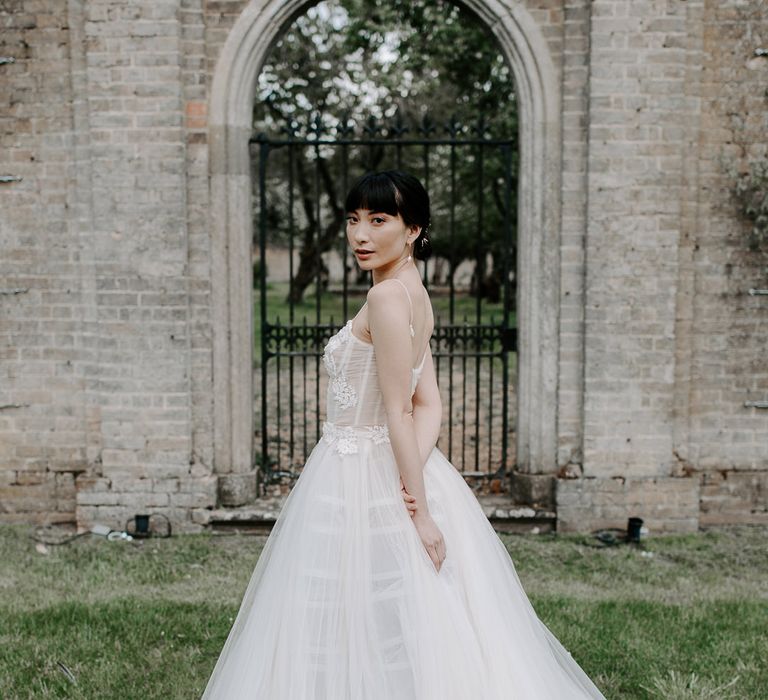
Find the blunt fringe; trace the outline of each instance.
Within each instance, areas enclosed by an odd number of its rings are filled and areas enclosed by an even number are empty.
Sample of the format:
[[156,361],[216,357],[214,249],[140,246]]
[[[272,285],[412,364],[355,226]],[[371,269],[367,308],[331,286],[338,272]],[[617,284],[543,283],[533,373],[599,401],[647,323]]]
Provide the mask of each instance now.
[[432,251],[428,235],[428,229],[430,222],[430,204],[428,194],[420,181],[409,173],[397,169],[366,173],[354,183],[347,196],[345,204],[345,211],[350,212],[361,209],[384,213],[394,216],[400,215],[407,226],[419,226],[422,230],[413,245],[413,257],[426,261]]

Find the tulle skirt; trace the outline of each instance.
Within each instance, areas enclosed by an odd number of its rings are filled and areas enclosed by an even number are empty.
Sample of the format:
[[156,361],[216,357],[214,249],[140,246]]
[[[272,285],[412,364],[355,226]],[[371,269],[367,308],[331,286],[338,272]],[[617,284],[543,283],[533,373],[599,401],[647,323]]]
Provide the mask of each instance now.
[[312,451],[273,528],[253,572],[238,613],[204,693],[203,700],[561,700],[605,698],[564,647],[536,615],[522,587],[510,557],[463,478],[436,447],[423,467],[428,507],[446,542],[446,558],[438,574],[423,545],[400,494],[398,470],[389,443],[360,437],[352,454],[338,452],[339,444],[321,440]]

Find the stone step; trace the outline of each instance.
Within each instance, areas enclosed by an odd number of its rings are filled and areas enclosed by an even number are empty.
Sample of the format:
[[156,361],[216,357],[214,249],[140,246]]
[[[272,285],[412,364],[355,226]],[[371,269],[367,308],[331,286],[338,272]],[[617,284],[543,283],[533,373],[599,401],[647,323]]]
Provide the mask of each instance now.
[[[195,521],[213,531],[237,530],[266,532],[270,530],[281,510],[287,496],[260,498],[250,504],[244,506],[209,510],[197,508]],[[482,495],[477,498],[485,514],[495,529],[500,532],[531,533],[554,532],[556,520],[556,513],[550,510],[532,507],[515,503],[510,497],[497,495],[487,496]]]

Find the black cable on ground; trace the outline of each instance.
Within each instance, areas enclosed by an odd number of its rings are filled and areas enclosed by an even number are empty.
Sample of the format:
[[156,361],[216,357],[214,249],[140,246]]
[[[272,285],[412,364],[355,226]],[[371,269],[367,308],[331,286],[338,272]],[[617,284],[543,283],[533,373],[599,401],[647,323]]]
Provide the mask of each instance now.
[[[26,534],[29,538],[36,542],[49,546],[55,546],[68,544],[79,538],[89,535],[97,535],[105,537],[108,541],[143,539],[152,537],[167,538],[172,537],[172,528],[170,520],[163,513],[158,513],[149,515],[149,529],[145,532],[137,532],[129,529],[129,523],[134,522],[135,518],[129,518],[126,522],[124,531],[113,530],[106,526],[95,526],[91,529],[65,538],[48,539],[40,537],[36,534],[42,530],[52,531],[51,526],[38,527],[32,534]],[[152,519],[161,518],[166,522],[164,531],[158,531],[152,528]],[[101,528],[103,532],[96,529]]]

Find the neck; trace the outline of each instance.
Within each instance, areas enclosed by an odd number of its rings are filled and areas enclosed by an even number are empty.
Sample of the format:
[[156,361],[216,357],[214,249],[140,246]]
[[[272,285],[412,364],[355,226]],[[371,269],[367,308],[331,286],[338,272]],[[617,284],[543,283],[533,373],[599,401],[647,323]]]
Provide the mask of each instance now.
[[382,281],[396,277],[403,268],[414,266],[413,260],[410,255],[406,255],[390,265],[382,266],[373,270],[372,271],[373,283],[374,285]]

